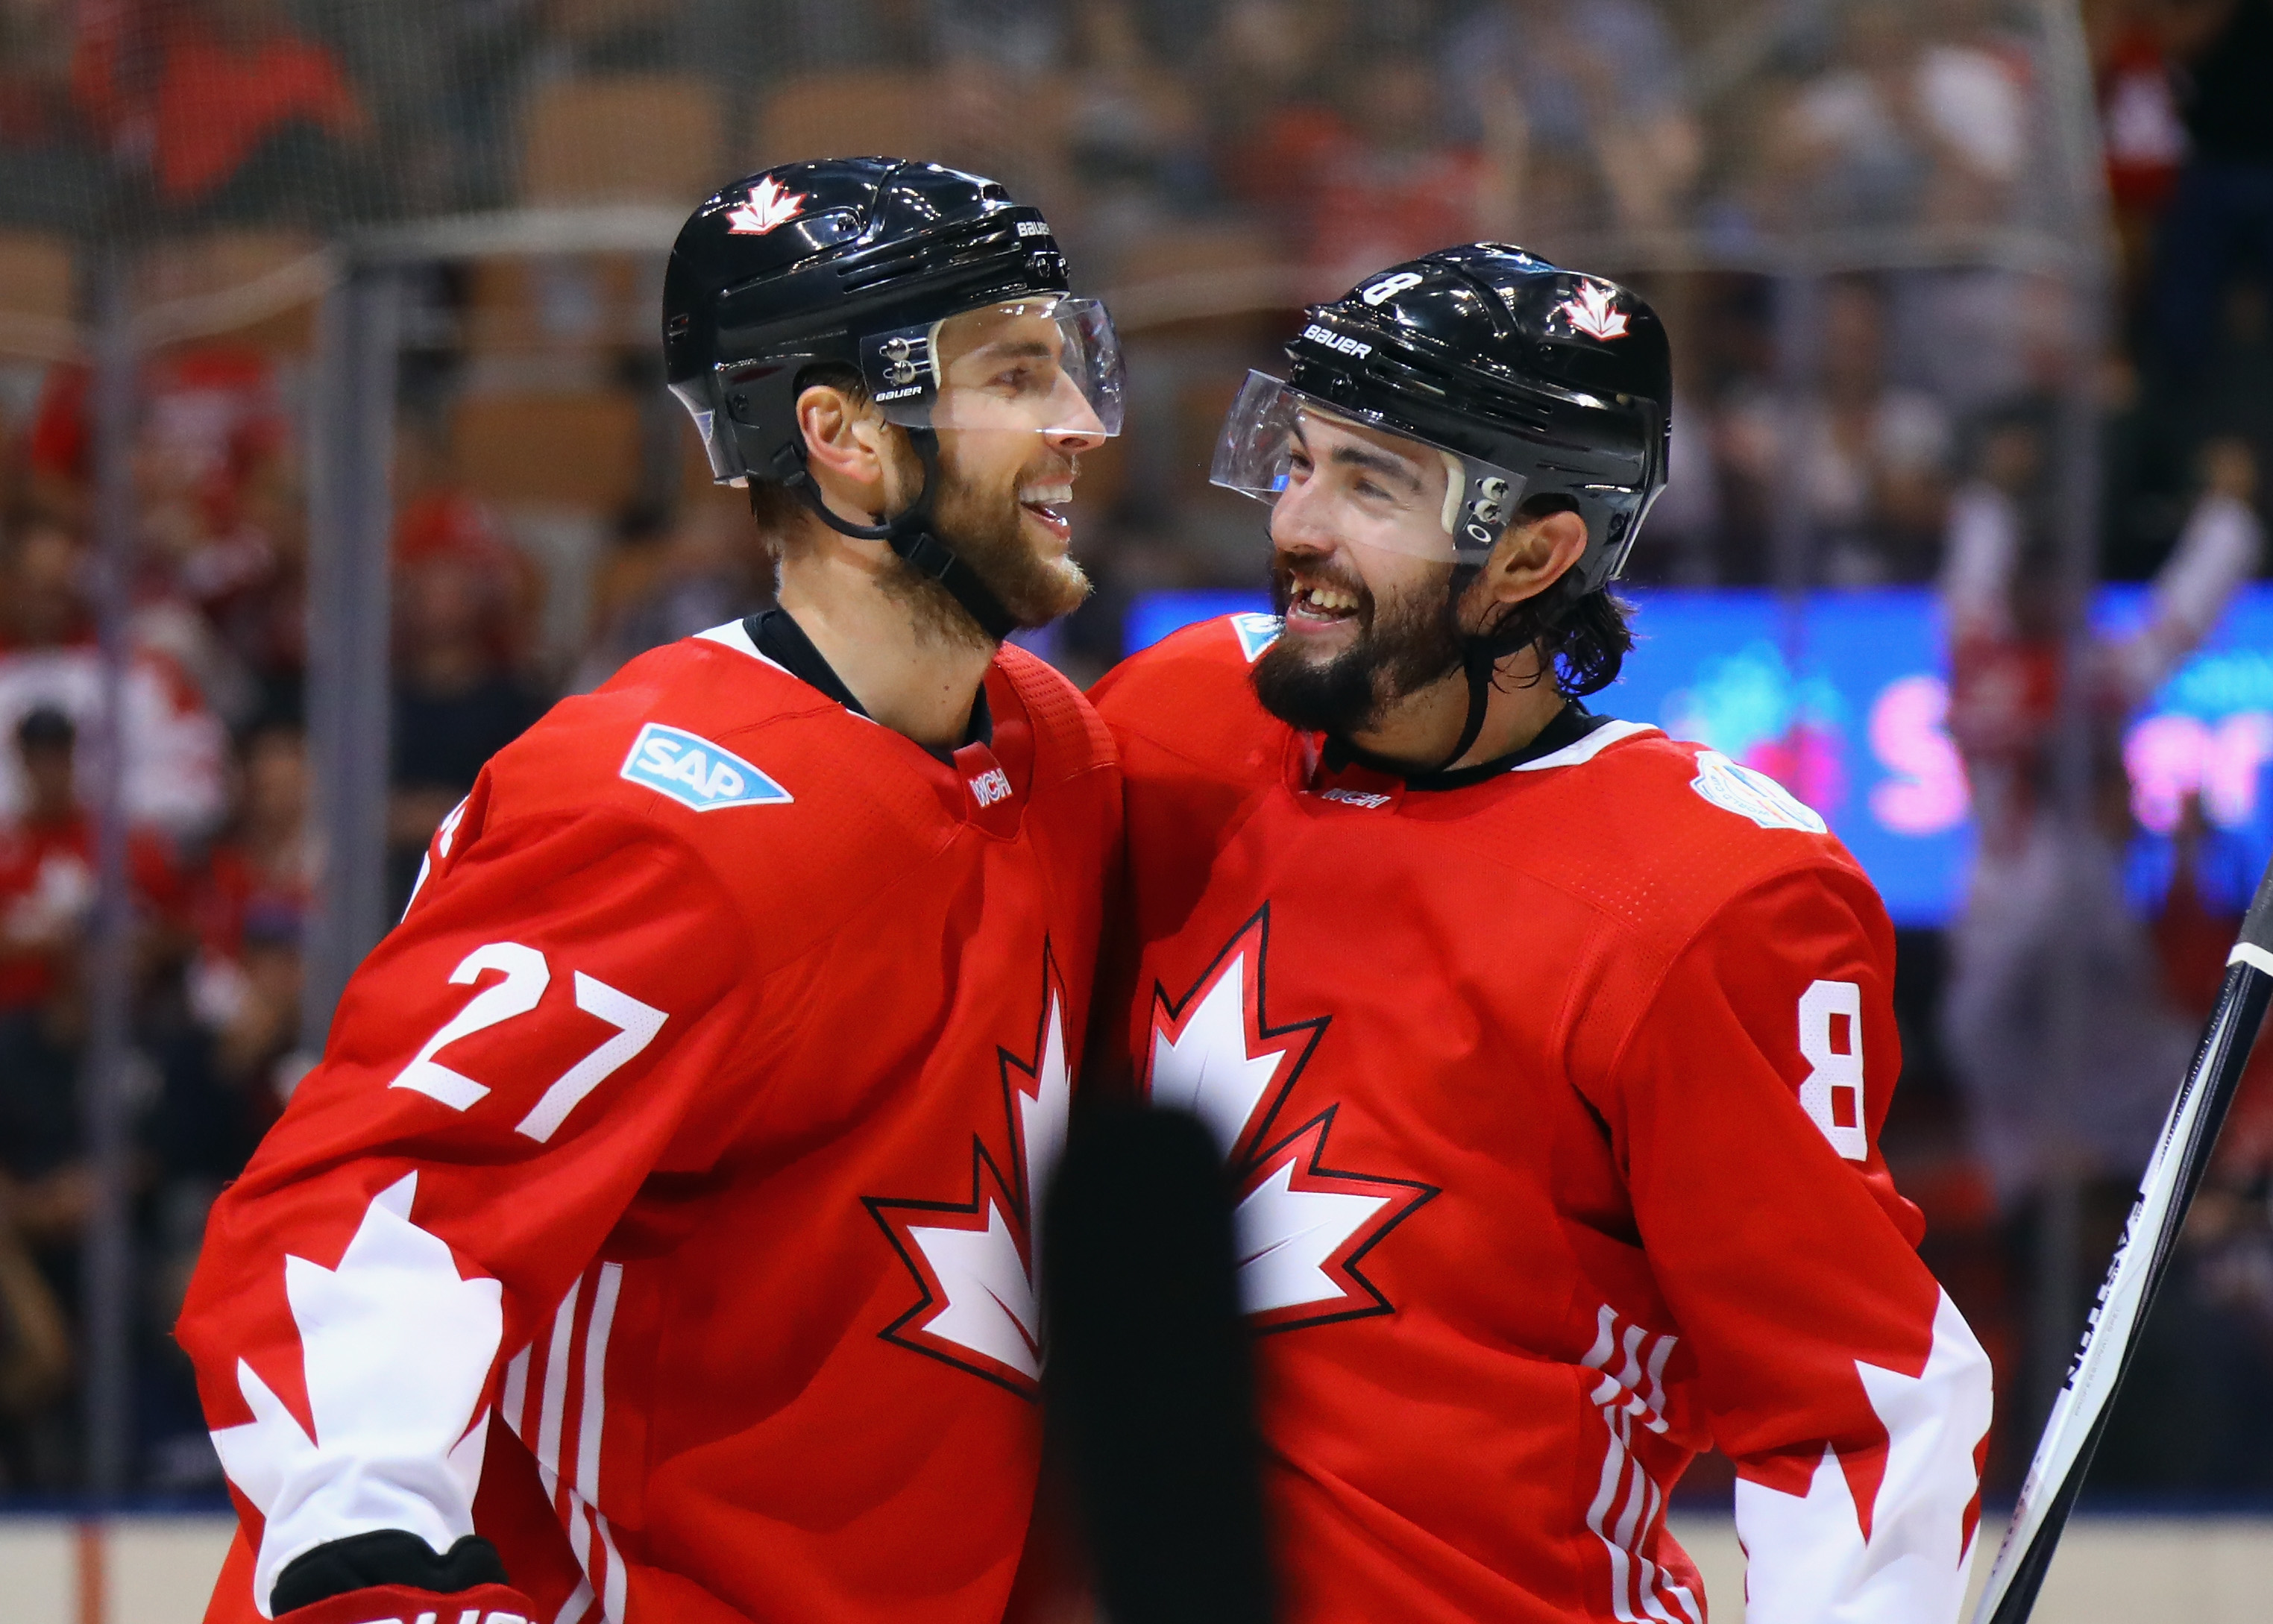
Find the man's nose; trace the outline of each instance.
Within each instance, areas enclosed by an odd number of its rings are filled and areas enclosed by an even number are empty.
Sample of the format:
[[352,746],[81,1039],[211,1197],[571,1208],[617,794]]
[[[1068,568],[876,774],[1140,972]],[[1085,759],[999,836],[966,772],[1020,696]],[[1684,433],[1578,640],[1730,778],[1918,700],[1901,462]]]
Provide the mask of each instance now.
[[1273,502],[1270,534],[1275,550],[1284,553],[1324,554],[1336,550],[1339,539],[1325,521],[1328,505],[1317,501],[1309,483],[1292,484]]
[[1045,431],[1045,441],[1054,450],[1069,453],[1097,450],[1109,438],[1100,418],[1087,399],[1077,390],[1068,389],[1065,393],[1070,397],[1061,424]]

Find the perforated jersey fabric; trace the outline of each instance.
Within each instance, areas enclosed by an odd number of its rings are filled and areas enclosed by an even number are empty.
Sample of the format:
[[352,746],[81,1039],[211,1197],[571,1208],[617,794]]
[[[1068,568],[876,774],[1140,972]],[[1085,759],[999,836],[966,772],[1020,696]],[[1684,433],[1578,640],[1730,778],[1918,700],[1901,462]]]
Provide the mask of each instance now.
[[1258,1338],[1268,1492],[1288,1624],[1377,1620],[1705,1620],[1703,1588],[1663,1520],[1667,1494],[1696,1454],[1716,1445],[1736,1462],[1752,1620],[1954,1620],[1963,1594],[1991,1401],[1986,1358],[1915,1251],[1923,1222],[1894,1188],[1875,1141],[1899,1070],[1890,924],[1868,879],[1813,812],[1763,775],[1651,728],[1612,721],[1482,782],[1434,790],[1339,760],[1262,711],[1248,679],[1262,640],[1222,620],[1182,632],[1107,675],[1091,695],[1121,747],[1128,805],[1129,964],[1099,996],[1127,1007],[1125,1062],[1135,1085],[1210,1122],[1238,1175],[1242,1290]]
[[219,1201],[181,1326],[244,1523],[207,1618],[251,1620],[293,1555],[373,1528],[407,1529],[439,1551],[470,1531],[492,1539],[534,1619],[691,1623],[786,1617],[996,1624],[1024,1540],[1039,1463],[1034,1205],[1061,1141],[1121,807],[1110,741],[1079,695],[1039,662],[1006,647],[986,678],[994,735],[942,761],[767,662],[739,624],[644,655],[593,696],[566,701],[493,761],[437,834],[409,913],[350,982],[325,1054],[244,1175]]

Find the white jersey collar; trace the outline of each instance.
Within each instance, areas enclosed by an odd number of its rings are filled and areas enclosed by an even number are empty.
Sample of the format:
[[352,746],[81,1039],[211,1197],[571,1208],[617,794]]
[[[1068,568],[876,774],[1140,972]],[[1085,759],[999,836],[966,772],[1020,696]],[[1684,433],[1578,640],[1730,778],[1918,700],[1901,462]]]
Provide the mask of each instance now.
[[1594,729],[1584,737],[1560,750],[1537,759],[1519,763],[1508,769],[1513,772],[1531,772],[1583,764],[1611,745],[1642,735],[1658,733],[1660,730],[1651,725],[1625,720],[1611,720]]
[[743,620],[739,618],[694,634],[697,640],[710,641],[734,650],[786,675],[791,675],[785,669],[759,651]]

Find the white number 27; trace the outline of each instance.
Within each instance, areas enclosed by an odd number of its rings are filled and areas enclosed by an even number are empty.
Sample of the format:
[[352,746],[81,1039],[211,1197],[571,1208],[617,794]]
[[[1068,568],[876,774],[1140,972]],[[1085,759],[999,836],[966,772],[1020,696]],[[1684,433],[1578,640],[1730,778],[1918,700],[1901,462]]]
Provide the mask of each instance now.
[[[473,984],[486,971],[500,972],[505,978],[480,990],[430,1038],[389,1086],[419,1091],[460,1111],[471,1107],[491,1090],[433,1058],[450,1043],[534,1010],[551,984],[551,971],[543,953],[518,943],[497,942],[477,947],[460,962],[448,979],[454,984]],[[551,1082],[515,1130],[540,1142],[547,1141],[579,1103],[605,1078],[647,1048],[666,1020],[665,1014],[580,970],[574,975],[576,1006],[617,1029],[617,1032]]]
[[1854,982],[1816,980],[1797,1002],[1799,1047],[1811,1069],[1798,1093],[1799,1102],[1840,1156],[1855,1161],[1867,1161],[1869,1151],[1865,1115],[1864,1057],[1861,1032],[1861,988]]

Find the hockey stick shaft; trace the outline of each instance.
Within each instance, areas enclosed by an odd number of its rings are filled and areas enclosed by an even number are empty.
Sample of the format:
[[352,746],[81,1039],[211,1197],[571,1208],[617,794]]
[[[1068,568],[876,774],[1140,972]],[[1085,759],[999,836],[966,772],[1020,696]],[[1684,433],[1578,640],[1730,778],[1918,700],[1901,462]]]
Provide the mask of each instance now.
[[1050,1420],[1066,1450],[1102,1613],[1118,1624],[1270,1624],[1273,1583],[1266,1546],[1250,1332],[1240,1307],[1234,1196],[1214,1138],[1197,1119],[1171,1111],[1098,1104],[1082,1111],[1069,1139],[1047,1216],[1043,1268],[1052,1347],[1044,1387]]
[[2178,1236],[2210,1158],[2273,992],[2273,869],[2269,867],[2243,923],[2219,995],[2187,1077],[2178,1092],[2068,1373],[2048,1417],[1991,1576],[1973,1615],[1973,1624],[2026,1624],[2136,1347],[2139,1333],[2170,1266]]

